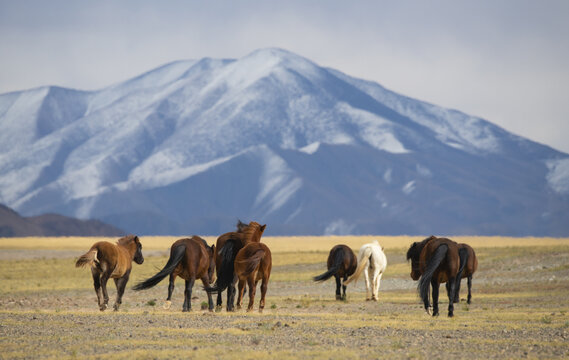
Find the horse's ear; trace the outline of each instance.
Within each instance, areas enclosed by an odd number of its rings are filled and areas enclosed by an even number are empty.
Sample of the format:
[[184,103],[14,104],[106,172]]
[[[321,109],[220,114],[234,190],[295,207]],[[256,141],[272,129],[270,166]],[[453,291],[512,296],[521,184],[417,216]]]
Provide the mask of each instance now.
[[135,235],[134,237],[134,241],[136,242],[140,242],[139,237]]
[[261,231],[264,231],[266,227],[266,224],[265,224],[261,226]]
[[211,247],[212,252],[215,252],[215,246],[214,243]]

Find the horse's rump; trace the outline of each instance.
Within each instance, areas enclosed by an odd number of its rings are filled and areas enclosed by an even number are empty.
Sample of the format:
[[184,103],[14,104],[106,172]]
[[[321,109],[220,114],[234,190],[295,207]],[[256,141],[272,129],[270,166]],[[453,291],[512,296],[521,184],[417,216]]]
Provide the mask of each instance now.
[[364,269],[368,266],[370,258],[372,254],[372,248],[371,246],[367,246],[362,252],[358,254],[358,265],[355,272],[354,273],[344,284],[348,284],[353,281],[357,281],[361,275]]
[[[324,281],[328,279],[337,274],[341,276],[347,275],[347,276],[351,275],[355,271],[357,264],[357,260],[354,255],[352,250],[348,247],[344,245],[338,245],[333,247],[329,254],[327,262],[328,270],[324,273],[313,278],[314,281]],[[347,264],[344,262],[348,262]]]
[[153,276],[137,284],[132,289],[138,291],[141,290],[151,288],[156,285],[166,277],[172,273],[184,258],[186,251],[186,246],[183,242],[173,245],[171,249],[170,256],[165,266],[157,273]]
[[261,262],[265,257],[266,254],[270,252],[265,244],[259,243],[251,243],[239,251],[236,257],[235,262],[235,268],[237,273],[240,278],[248,276],[258,269]]

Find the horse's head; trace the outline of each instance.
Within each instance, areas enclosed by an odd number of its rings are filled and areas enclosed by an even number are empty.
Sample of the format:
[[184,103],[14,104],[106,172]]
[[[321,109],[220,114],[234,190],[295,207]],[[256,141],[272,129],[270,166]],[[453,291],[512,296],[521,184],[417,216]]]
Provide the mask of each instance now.
[[416,281],[420,278],[421,274],[419,268],[419,262],[420,254],[422,249],[419,242],[414,242],[408,250],[406,258],[408,261],[411,260],[411,271],[410,275],[412,279]]
[[141,264],[144,262],[144,258],[142,252],[142,246],[139,240],[138,236],[134,236],[134,238],[133,240],[136,246],[135,254],[134,255],[133,259],[137,264]]
[[246,243],[251,242],[260,242],[260,240],[266,228],[266,223],[265,225],[261,225],[255,221],[251,221],[247,227],[244,232],[245,236],[245,241]]
[[215,245],[211,245],[213,246],[206,246],[209,256],[208,275],[210,280],[210,284],[213,284],[215,281],[215,270],[216,264],[214,255],[215,253]]

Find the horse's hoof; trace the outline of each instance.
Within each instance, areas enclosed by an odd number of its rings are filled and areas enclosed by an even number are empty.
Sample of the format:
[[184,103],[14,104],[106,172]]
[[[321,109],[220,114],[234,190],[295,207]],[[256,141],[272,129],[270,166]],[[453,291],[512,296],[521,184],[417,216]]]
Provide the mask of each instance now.
[[164,309],[166,310],[170,309],[172,302],[170,300],[166,300],[163,306]]
[[107,304],[104,304],[100,306],[100,311],[105,311],[107,308]]

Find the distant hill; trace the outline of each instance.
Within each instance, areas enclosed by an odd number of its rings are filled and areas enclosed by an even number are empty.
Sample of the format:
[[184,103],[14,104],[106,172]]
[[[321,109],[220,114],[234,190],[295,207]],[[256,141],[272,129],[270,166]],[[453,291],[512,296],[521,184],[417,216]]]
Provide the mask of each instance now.
[[81,220],[60,215],[54,214],[48,214],[30,217],[23,217],[13,210],[5,206],[0,204],[0,237],[48,236],[119,236],[124,235],[124,231],[112,226],[97,220]]

